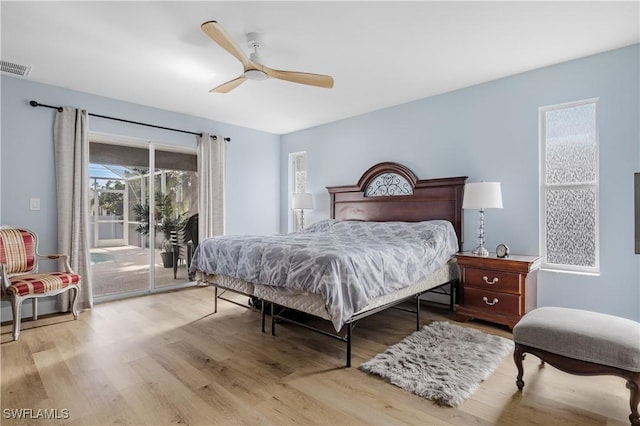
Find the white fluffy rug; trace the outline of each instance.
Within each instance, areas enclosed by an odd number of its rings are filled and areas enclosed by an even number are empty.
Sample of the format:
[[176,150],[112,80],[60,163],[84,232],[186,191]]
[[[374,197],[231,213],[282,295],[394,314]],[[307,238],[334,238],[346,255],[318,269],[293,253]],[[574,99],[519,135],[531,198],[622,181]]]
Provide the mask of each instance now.
[[472,329],[444,322],[434,322],[409,336],[363,364],[359,368],[365,371],[377,374],[399,387],[442,405],[457,406],[474,393],[483,380],[487,378],[513,349],[514,345],[511,340]]

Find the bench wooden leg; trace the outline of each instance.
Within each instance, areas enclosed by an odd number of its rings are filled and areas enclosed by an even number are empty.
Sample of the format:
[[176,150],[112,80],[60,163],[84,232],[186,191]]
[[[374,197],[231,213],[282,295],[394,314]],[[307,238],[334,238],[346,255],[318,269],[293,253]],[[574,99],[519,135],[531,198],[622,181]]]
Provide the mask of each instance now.
[[514,361],[518,370],[518,375],[515,383],[520,391],[524,388],[523,373],[523,367],[522,362],[525,357],[525,353],[530,353],[540,358],[543,363],[545,362],[560,370],[570,374],[589,376],[596,375],[613,375],[626,379],[626,386],[630,391],[630,404],[631,414],[628,416],[632,426],[640,426],[640,415],[638,411],[638,406],[640,403],[640,372],[632,372],[618,368],[574,359],[563,356],[526,345],[520,344],[516,342],[514,349]]
[[518,375],[516,381],[516,383],[518,390],[522,391],[524,385],[524,381],[522,380],[523,376],[523,362],[525,355],[520,345],[516,343],[515,345],[513,358],[518,371]]
[[640,426],[640,415],[638,411],[638,406],[640,403],[640,373],[633,373],[628,379],[626,386],[630,391],[630,405],[631,413],[629,417],[630,421],[633,426]]

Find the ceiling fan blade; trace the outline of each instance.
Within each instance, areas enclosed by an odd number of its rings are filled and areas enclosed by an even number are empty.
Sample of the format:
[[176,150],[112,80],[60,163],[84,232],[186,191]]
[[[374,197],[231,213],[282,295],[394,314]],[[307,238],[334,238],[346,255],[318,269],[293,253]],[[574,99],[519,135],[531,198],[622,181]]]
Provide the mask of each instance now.
[[288,81],[303,84],[326,88],[333,88],[334,81],[332,77],[327,75],[316,74],[300,72],[278,70],[269,68],[265,66],[261,66],[262,69],[269,77]]
[[245,69],[255,66],[246,55],[217,21],[206,21],[201,26],[202,30],[215,42],[239,60],[243,65]]
[[246,78],[243,74],[239,77],[234,79],[220,85],[211,90],[210,89],[210,93],[226,93],[234,89],[244,82],[245,80],[246,82]]

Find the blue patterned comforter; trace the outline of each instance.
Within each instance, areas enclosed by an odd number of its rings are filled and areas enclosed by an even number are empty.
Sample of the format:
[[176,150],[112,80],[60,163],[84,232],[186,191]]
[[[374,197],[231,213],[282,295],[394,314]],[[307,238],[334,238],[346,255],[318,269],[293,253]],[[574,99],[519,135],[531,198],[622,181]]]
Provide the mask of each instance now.
[[206,273],[233,277],[254,283],[286,288],[302,292],[318,293],[324,297],[328,313],[336,330],[340,329],[353,313],[363,309],[371,299],[419,282],[446,263],[458,250],[457,238],[451,222],[440,220],[421,222],[379,222],[339,221],[328,219],[312,225],[303,231],[284,235],[254,236],[224,236],[205,239],[196,249],[190,268],[192,272],[199,270]]

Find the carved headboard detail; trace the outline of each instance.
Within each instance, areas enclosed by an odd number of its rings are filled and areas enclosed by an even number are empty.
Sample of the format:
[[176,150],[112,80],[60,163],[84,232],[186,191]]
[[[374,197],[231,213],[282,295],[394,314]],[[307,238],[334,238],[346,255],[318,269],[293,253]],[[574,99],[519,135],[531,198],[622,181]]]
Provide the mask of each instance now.
[[330,216],[339,220],[406,221],[411,222],[440,219],[448,220],[453,224],[461,249],[463,244],[462,232],[463,220],[462,201],[466,176],[445,178],[418,180],[415,174],[403,165],[391,162],[382,162],[366,170],[356,185],[327,187],[331,199]]
[[394,163],[387,162],[378,164],[367,170],[360,179],[357,185],[364,193],[366,197],[375,196],[386,196],[411,195],[418,179],[413,172],[404,166]]

